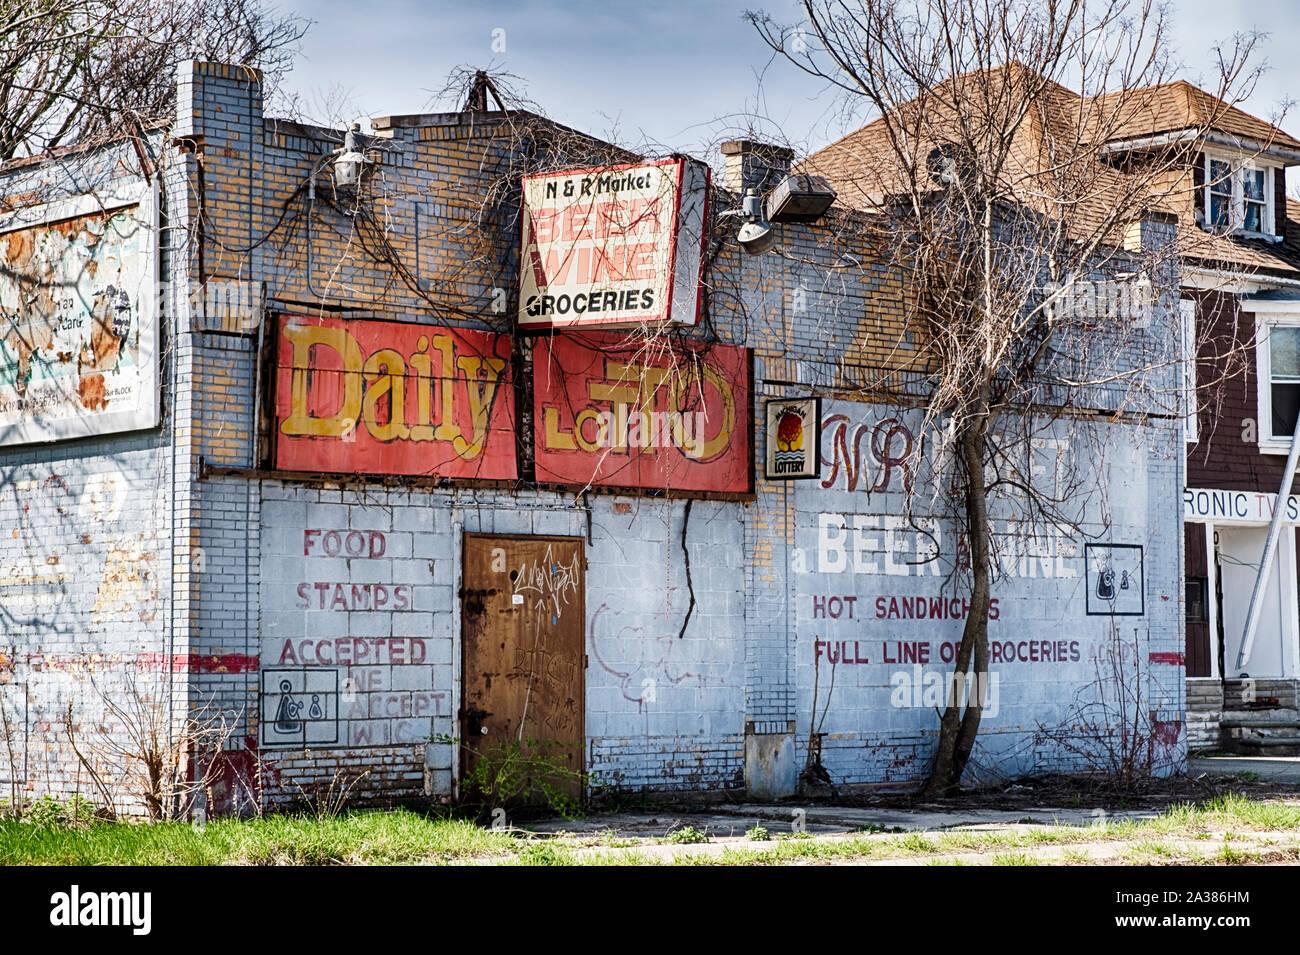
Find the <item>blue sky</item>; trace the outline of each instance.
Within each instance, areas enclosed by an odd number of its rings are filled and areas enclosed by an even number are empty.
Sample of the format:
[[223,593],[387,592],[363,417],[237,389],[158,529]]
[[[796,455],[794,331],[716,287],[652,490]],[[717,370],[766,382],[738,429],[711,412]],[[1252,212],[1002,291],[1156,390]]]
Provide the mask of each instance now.
[[[286,87],[298,94],[309,116],[324,122],[456,107],[450,100],[433,100],[457,65],[504,70],[524,78],[523,92],[553,119],[627,145],[665,147],[704,156],[709,146],[742,132],[786,140],[802,150],[816,149],[847,131],[830,93],[783,61],[772,62],[771,53],[741,15],[746,8],[766,10],[781,22],[798,19],[791,0],[638,0],[539,2],[532,0],[362,0],[312,0],[291,5],[293,10],[315,21],[303,45],[303,54]],[[1282,101],[1300,91],[1296,0],[1270,0],[1238,5],[1219,0],[1177,0],[1173,5],[1174,43],[1189,81],[1215,75],[1210,49],[1237,31],[1260,29],[1273,31],[1257,50],[1269,69],[1245,108],[1270,119]],[[1300,109],[1291,111],[1281,124],[1292,135],[1300,133]]]

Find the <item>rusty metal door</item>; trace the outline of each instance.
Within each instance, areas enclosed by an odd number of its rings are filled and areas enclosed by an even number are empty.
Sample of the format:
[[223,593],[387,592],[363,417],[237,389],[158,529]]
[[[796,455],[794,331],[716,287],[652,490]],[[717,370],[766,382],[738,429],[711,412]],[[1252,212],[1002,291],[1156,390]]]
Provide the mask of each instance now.
[[545,777],[548,784],[573,799],[581,798],[584,766],[585,620],[583,543],[580,538],[465,534],[462,601],[463,668],[463,700],[460,715],[462,780],[470,779],[474,769],[487,759],[486,771],[494,771],[494,762],[520,756],[538,766],[560,766],[563,770]]

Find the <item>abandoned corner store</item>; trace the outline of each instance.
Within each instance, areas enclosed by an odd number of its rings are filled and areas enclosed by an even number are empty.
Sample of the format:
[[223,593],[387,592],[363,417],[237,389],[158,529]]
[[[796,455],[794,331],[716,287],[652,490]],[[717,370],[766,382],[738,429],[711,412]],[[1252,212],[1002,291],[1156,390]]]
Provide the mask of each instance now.
[[[722,184],[692,160],[623,161],[628,174],[573,172],[610,163],[608,146],[526,113],[474,111],[379,118],[341,150],[339,132],[264,117],[257,72],[216,63],[182,63],[176,121],[117,142],[0,168],[0,253],[29,295],[24,330],[5,333],[0,393],[0,691],[11,758],[0,746],[0,783],[62,796],[89,785],[70,738],[89,760],[121,726],[109,702],[149,693],[175,725],[221,717],[228,727],[207,811],[239,811],[347,776],[359,802],[454,797],[463,768],[492,746],[537,739],[569,744],[589,790],[792,795],[812,741],[838,786],[907,786],[926,776],[938,725],[929,676],[949,672],[966,611],[958,522],[948,514],[906,513],[907,488],[939,479],[926,468],[917,406],[853,400],[851,383],[886,373],[910,381],[899,275],[835,233],[836,218],[773,224],[783,255],[743,253],[718,210],[739,206],[741,187],[780,182],[789,156],[752,142],[729,143]],[[1181,421],[1172,415],[1045,420],[1032,454],[1041,480],[1083,474],[1081,538],[994,515],[1002,573],[990,612],[989,702],[970,773],[981,780],[1080,766],[1077,755],[1054,742],[1118,633],[1140,652],[1143,710],[1168,770],[1183,763]],[[569,188],[611,198],[605,252],[556,258],[556,244],[574,237]],[[524,182],[531,220],[522,232],[519,171],[549,170]],[[638,337],[628,323],[671,321],[674,332]],[[636,206],[642,191],[666,185],[669,204]],[[1086,411],[1116,412],[1099,391]],[[360,156],[355,186],[339,166]],[[1167,334],[1163,310],[1148,334]]]

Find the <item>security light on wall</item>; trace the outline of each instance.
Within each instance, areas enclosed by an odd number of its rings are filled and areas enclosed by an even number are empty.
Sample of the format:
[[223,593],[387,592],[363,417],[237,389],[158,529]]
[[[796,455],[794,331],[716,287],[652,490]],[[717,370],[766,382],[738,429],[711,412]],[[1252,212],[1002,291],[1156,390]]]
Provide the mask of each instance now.
[[829,210],[837,195],[834,189],[824,177],[805,174],[796,174],[787,177],[773,189],[766,201],[766,217],[772,222],[814,223],[821,219]]
[[731,210],[721,213],[720,218],[740,216],[744,221],[737,232],[737,241],[747,253],[756,255],[764,253],[774,244],[775,234],[770,223],[764,218],[761,198],[755,189],[751,188],[746,190],[741,210]]
[[927,156],[927,165],[931,180],[937,185],[948,189],[969,186],[973,179],[976,165],[970,151],[956,144],[946,143],[932,149]]
[[358,148],[359,123],[354,123],[345,135],[344,145],[341,150],[336,152],[332,161],[334,179],[336,188],[353,188],[359,184],[366,165],[374,164]]

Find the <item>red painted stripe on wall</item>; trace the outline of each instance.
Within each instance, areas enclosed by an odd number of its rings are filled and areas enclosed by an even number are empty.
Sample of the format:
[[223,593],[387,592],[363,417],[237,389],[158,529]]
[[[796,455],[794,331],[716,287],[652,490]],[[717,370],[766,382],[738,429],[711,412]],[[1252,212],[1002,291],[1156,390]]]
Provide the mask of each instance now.
[[258,671],[259,656],[239,653],[217,654],[178,654],[144,653],[131,655],[96,653],[81,654],[28,654],[25,661],[33,670],[84,671],[112,668],[133,664],[144,670],[170,668],[172,672],[213,673],[241,673]]

